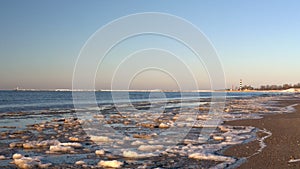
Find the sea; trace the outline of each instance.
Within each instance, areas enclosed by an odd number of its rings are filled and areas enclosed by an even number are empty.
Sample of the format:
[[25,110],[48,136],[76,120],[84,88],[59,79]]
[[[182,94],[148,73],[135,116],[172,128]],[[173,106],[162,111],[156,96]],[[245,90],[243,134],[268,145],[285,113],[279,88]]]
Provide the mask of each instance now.
[[[0,91],[0,113],[13,112],[25,112],[44,111],[74,109],[73,96],[71,91]],[[203,98],[212,98],[212,92],[162,92],[141,92],[136,92],[118,91],[114,92],[108,91],[97,91],[94,92],[97,103],[99,107],[104,106],[111,105],[115,103],[122,103],[126,104],[131,103],[142,103],[156,101],[161,101],[168,102],[176,100],[183,100],[187,102],[192,101]],[[278,93],[254,92],[229,92],[225,94],[225,98],[242,98],[264,96],[270,96],[279,95],[282,93]],[[89,105],[89,101],[82,98],[79,103],[85,104]],[[217,96],[219,95],[223,97],[225,92],[213,92]],[[114,95],[121,96],[116,99],[113,98]],[[89,92],[80,92],[83,93],[91,93]],[[124,96],[128,95],[128,97]]]

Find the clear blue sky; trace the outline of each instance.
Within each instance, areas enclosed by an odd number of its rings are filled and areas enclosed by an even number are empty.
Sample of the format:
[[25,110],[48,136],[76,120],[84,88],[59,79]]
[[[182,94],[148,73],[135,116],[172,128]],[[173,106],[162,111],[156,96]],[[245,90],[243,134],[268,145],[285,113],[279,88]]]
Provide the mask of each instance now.
[[[300,11],[300,2],[296,0],[266,0],[262,1],[258,0],[248,1],[232,0],[224,1],[218,0],[196,1],[170,1],[166,0],[162,1],[124,0],[117,1],[113,0],[106,1],[50,0],[43,1],[37,0],[18,1],[14,0],[1,0],[0,5],[0,84],[0,89],[10,89],[15,87],[44,89],[49,88],[71,88],[73,70],[76,59],[81,48],[89,37],[98,29],[109,22],[122,16],[139,12],[161,12],[173,14],[186,19],[198,27],[208,37],[215,47],[223,64],[227,82],[227,87],[238,84],[240,78],[247,84],[255,86],[266,84],[300,83]],[[148,87],[138,83],[134,86],[141,89]],[[106,88],[105,84],[99,83],[98,88]],[[157,83],[157,87],[166,85]],[[208,88],[205,84],[202,88]]]

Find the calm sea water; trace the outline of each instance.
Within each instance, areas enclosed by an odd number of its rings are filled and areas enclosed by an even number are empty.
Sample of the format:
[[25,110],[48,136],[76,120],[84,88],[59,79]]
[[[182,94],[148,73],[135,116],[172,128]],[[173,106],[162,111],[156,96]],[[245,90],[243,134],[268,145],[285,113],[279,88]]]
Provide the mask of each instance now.
[[[74,108],[72,96],[72,92],[66,91],[0,91],[0,113],[6,112],[33,111],[44,111],[51,110],[70,109]],[[105,105],[112,104],[116,102],[132,102],[146,102],[150,100],[163,100],[167,101],[178,100],[186,100],[186,101],[204,98],[211,98],[211,92],[194,92],[186,93],[174,92],[167,92],[163,93],[157,92],[129,92],[129,100],[112,100],[112,92],[106,92],[100,91],[95,93],[96,99],[99,106]],[[267,95],[273,95],[276,93],[250,92],[231,92],[226,94],[226,98],[239,97],[249,97]],[[128,92],[115,92],[114,94],[118,96],[126,95]],[[85,103],[86,100],[82,99],[82,103]]]

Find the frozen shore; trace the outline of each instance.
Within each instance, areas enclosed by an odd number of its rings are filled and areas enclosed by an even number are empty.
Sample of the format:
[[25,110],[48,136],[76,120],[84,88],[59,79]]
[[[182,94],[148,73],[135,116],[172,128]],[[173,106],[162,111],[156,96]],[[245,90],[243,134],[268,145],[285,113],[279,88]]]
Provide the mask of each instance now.
[[[22,112],[2,113],[0,123],[0,167],[13,168],[17,167],[22,168],[101,168],[105,167],[122,168],[149,168],[153,167],[172,168],[223,168],[234,164],[240,159],[232,155],[221,154],[225,148],[257,139],[256,133],[258,129],[251,126],[233,126],[221,123],[215,126],[211,126],[206,123],[207,120],[217,118],[209,112],[209,103],[196,106],[192,104],[179,111],[177,107],[170,107],[158,116],[151,116],[147,110],[134,114],[117,112],[110,108],[101,112],[89,112],[88,116],[71,110],[65,111],[35,112]],[[234,98],[228,99],[224,110],[218,116],[220,122],[245,119],[261,119],[261,115],[292,112],[291,108],[280,104],[281,100],[285,100],[295,96],[287,95],[246,98]],[[179,133],[167,129],[174,128],[179,130],[187,126],[189,131],[179,143],[172,142]],[[184,123],[178,123],[180,111],[184,111],[185,115],[192,118],[179,119]],[[103,125],[105,129],[109,126],[110,130],[99,129],[99,124]],[[117,137],[112,131],[121,133],[121,137]],[[264,149],[263,139],[259,148]],[[161,137],[162,133],[166,136]],[[136,105],[143,107],[145,105]],[[268,134],[267,130],[264,134]]]

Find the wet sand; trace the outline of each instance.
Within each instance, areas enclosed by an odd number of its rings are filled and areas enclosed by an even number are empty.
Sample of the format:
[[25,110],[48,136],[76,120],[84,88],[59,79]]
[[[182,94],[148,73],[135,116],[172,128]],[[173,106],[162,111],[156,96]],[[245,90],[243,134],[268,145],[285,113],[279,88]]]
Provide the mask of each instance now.
[[[257,140],[244,144],[234,146],[227,149],[224,154],[228,156],[233,156],[239,158],[246,158],[246,162],[242,163],[238,168],[244,169],[245,168],[249,169],[250,168],[256,169],[261,168],[275,169],[278,168],[300,168],[300,160],[298,161],[295,159],[300,159],[300,102],[299,98],[294,98],[290,100],[279,100],[279,104],[283,106],[298,104],[298,105],[294,107],[297,110],[292,113],[284,114],[266,115],[261,119],[245,120],[241,120],[226,122],[224,123],[228,125],[239,126],[252,126],[261,129],[265,129],[273,134],[264,140],[266,146],[261,153],[255,154],[259,148],[259,143]],[[256,137],[260,138],[264,137],[263,133],[258,133]],[[296,160],[295,162],[288,162],[291,160]]]

